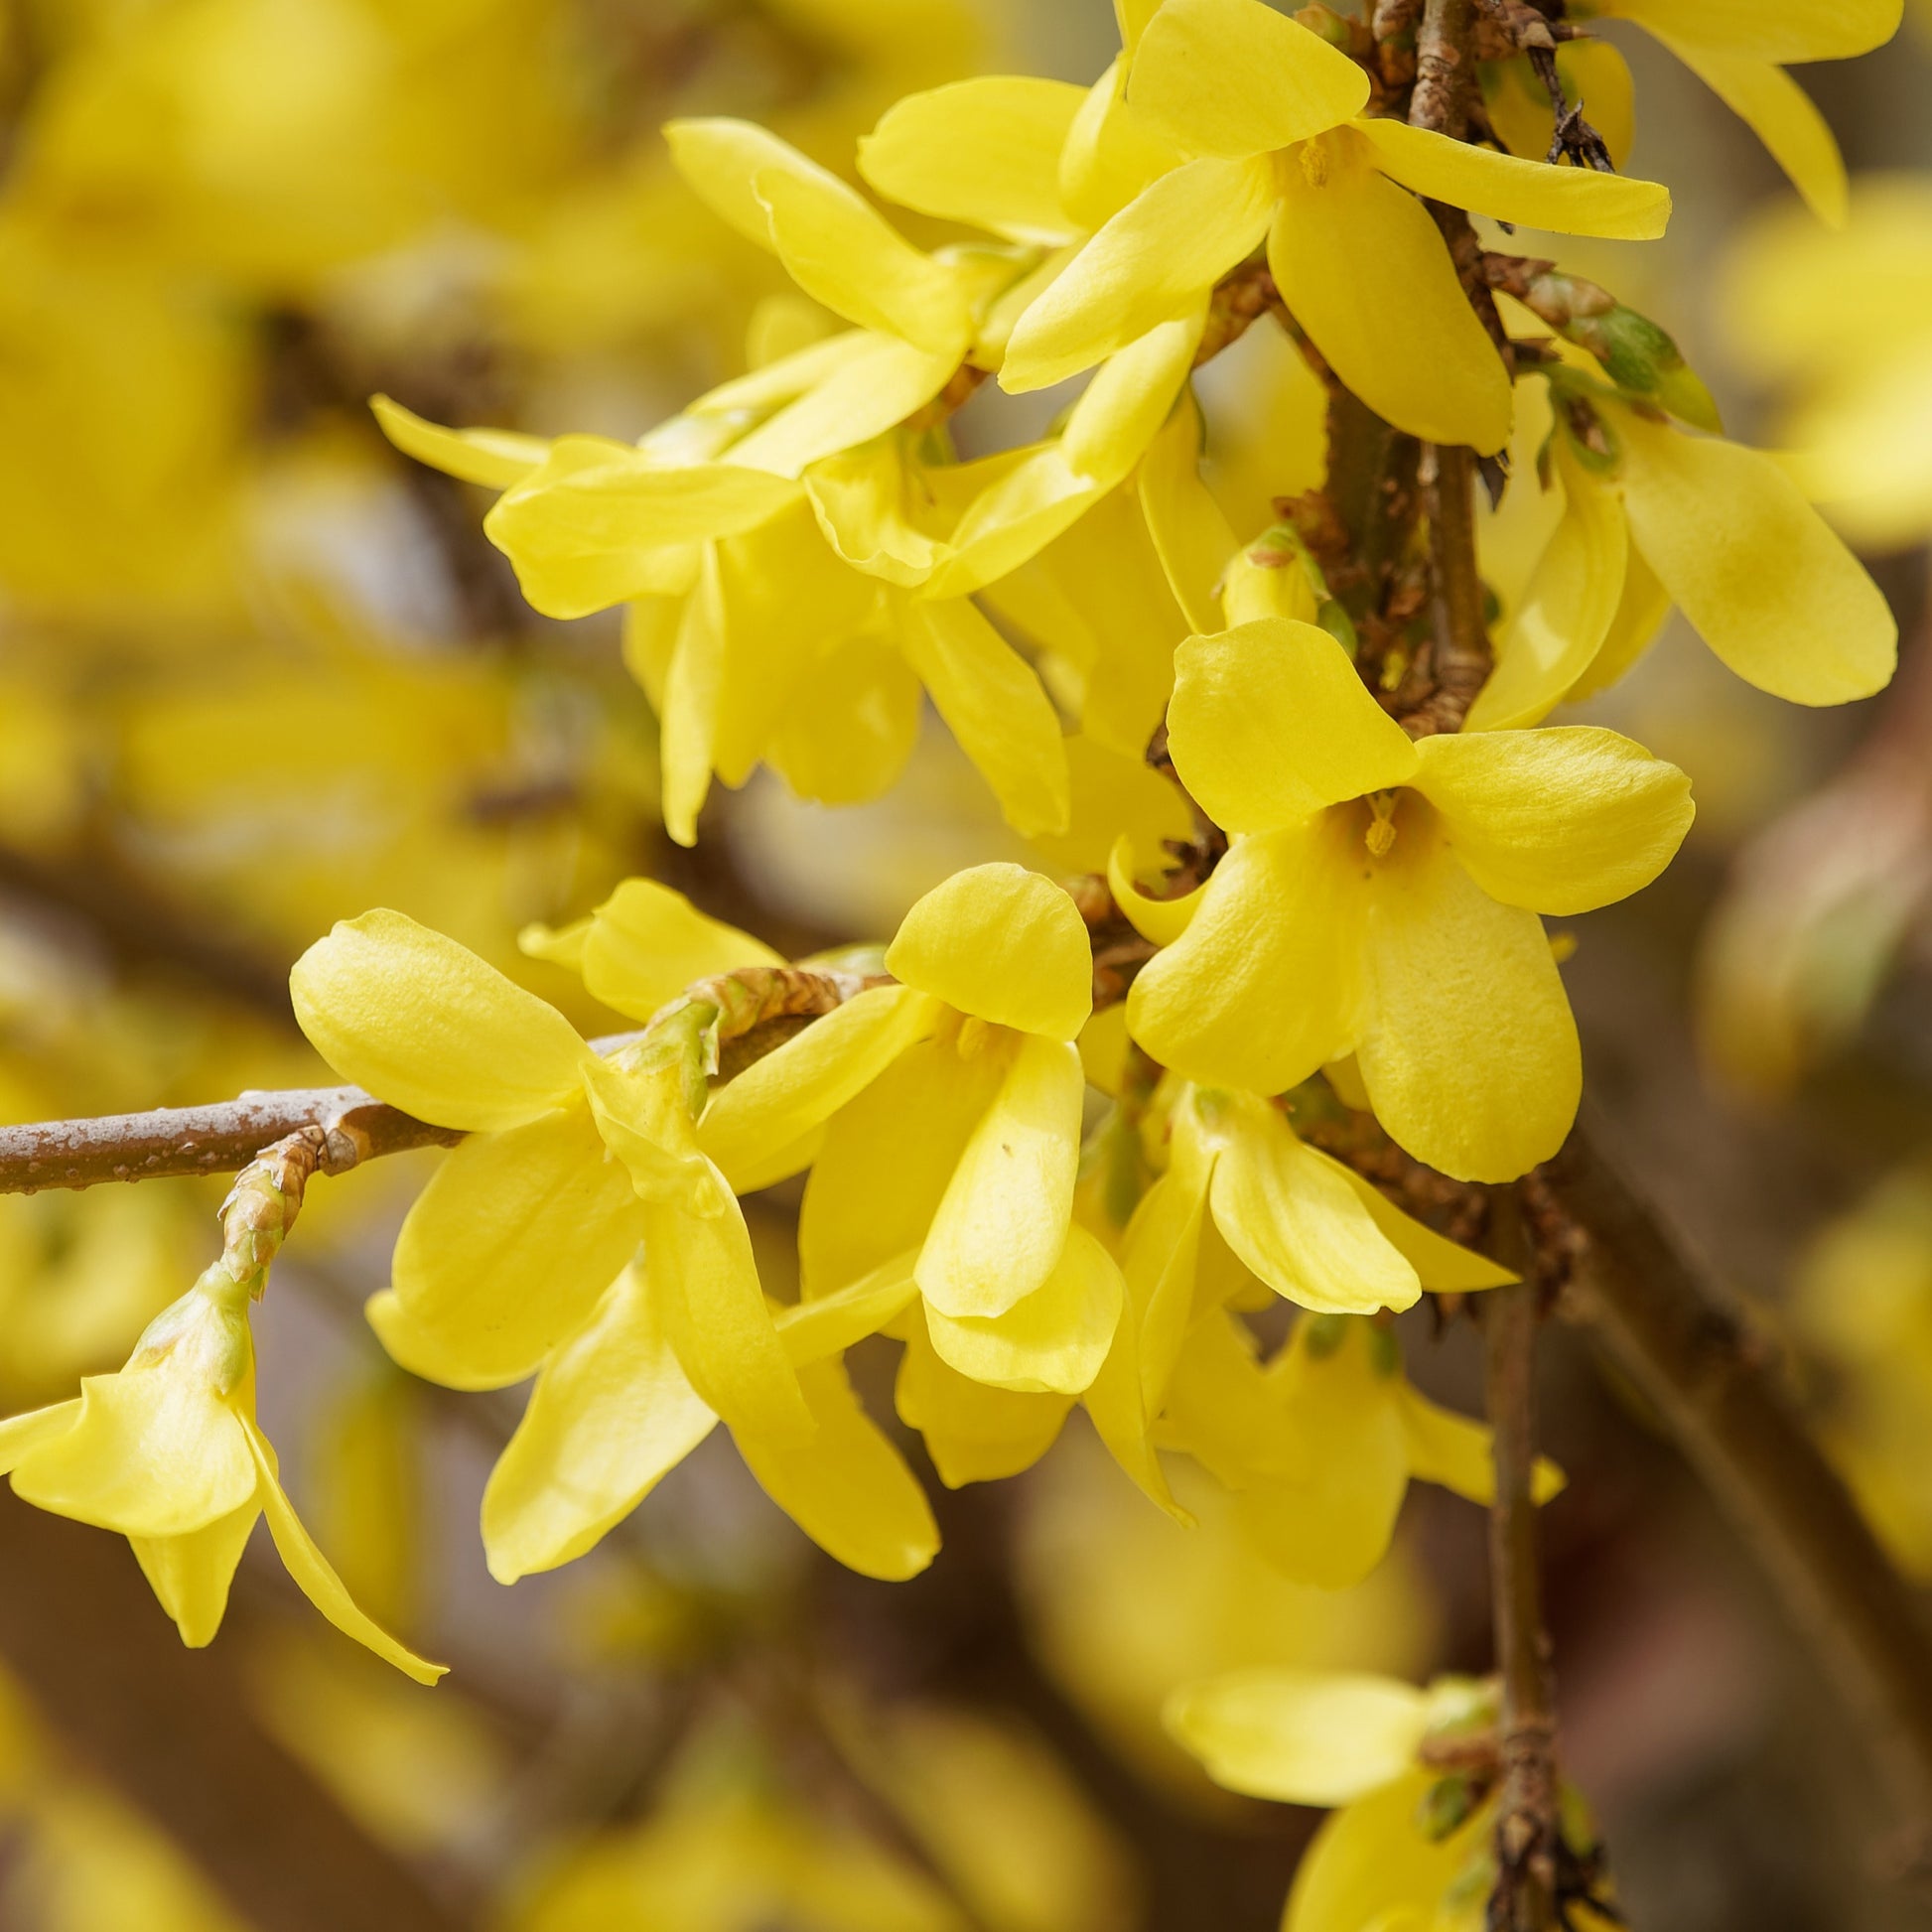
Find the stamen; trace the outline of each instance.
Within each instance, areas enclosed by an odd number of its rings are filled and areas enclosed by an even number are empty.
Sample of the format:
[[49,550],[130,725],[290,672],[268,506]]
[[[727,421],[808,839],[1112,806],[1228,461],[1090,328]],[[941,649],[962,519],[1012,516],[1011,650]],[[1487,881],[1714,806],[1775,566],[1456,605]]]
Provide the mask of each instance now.
[[1397,830],[1393,820],[1395,801],[1393,794],[1386,792],[1371,794],[1368,800],[1373,816],[1364,833],[1365,842],[1371,855],[1377,859],[1385,858],[1396,844]]

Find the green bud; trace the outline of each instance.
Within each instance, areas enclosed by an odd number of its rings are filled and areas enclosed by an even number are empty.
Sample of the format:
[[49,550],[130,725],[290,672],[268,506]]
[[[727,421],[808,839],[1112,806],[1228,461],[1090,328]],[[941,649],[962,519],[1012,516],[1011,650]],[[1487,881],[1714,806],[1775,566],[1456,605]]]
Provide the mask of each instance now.
[[1481,1801],[1481,1794],[1472,1779],[1463,1772],[1450,1772],[1432,1784],[1420,1800],[1417,1812],[1417,1825],[1425,1839],[1434,1844],[1449,1838],[1473,1815]]
[[1326,1360],[1336,1354],[1345,1342],[1352,1317],[1344,1314],[1325,1313],[1309,1316],[1307,1349],[1311,1359]]

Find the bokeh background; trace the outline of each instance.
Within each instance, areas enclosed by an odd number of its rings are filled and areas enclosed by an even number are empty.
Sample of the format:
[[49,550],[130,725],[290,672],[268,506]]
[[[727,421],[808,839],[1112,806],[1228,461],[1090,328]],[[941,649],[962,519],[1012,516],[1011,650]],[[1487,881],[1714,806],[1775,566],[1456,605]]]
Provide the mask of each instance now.
[[[518,926],[580,914],[628,873],[650,873],[789,950],[880,932],[946,871],[1019,850],[935,719],[897,790],[863,809],[802,807],[768,778],[713,799],[694,853],[657,829],[654,720],[621,664],[618,621],[538,620],[478,530],[483,498],[391,452],[364,407],[376,389],[442,421],[635,436],[787,328],[777,269],[711,219],[670,174],[656,129],[672,113],[759,117],[836,168],[892,98],[971,71],[1018,67],[1086,82],[1114,51],[1102,0],[10,0],[0,10],[0,1119],[32,1119],[186,1102],[324,1077],[289,1017],[286,967],[333,919],[386,903],[461,937],[600,1032],[613,1025],[561,974],[515,954]],[[1271,1925],[1315,1815],[1219,1794],[1161,1734],[1161,1700],[1187,1677],[1267,1661],[1479,1672],[1489,1663],[1480,1513],[1418,1485],[1393,1560],[1359,1590],[1325,1595],[1273,1575],[1203,1486],[1191,1536],[1148,1508],[1077,1423],[1030,1477],[934,1494],[947,1547],[914,1585],[865,1583],[812,1550],[715,1440],[587,1561],[504,1591],[486,1577],[474,1525],[483,1480],[518,1403],[436,1391],[387,1364],[360,1314],[424,1163],[414,1156],[316,1188],[259,1320],[262,1408],[304,1511],[361,1598],[456,1672],[428,1695],[341,1640],[251,1559],[215,1649],[180,1652],[121,1542],[0,1505],[0,1925],[32,1932],[306,1932],[325,1873],[356,1873],[359,1929],[482,1926],[536,1932],[1247,1932]],[[1909,30],[1891,49],[1803,73],[1858,175],[1849,231],[1813,224],[1748,132],[1652,44],[1614,29],[1638,80],[1634,168],[1677,191],[1669,241],[1562,251],[1676,334],[1741,438],[1790,449],[1873,564],[1907,639],[1893,692],[1843,712],[1796,713],[1732,680],[1681,627],[1593,711],[1692,771],[1701,817],[1680,865],[1639,899],[1578,922],[1570,980],[1616,1148],[1717,1267],[1769,1311],[1832,1446],[1904,1565],[1932,1579],[1932,657],[1922,636],[1932,498],[1932,42]],[[1574,1480],[1545,1518],[1568,1769],[1597,1807],[1631,1922],[1651,1932],[1860,1932],[1924,1923],[1892,1887],[1859,1739],[1773,1596],[1644,1413],[1572,1330],[1547,1349],[1548,1444]],[[11,1412],[108,1366],[212,1255],[214,1186],[173,1182],[0,1201],[0,1401]],[[1260,329],[1203,377],[1214,479],[1242,529],[1318,477],[1311,386],[1274,333]],[[1403,1323],[1410,1373],[1441,1400],[1477,1407],[1475,1337],[1419,1313]],[[987,390],[959,418],[962,443],[986,447],[1041,420]],[[769,1280],[787,1280],[792,1198],[751,1203]],[[890,1414],[890,1364],[859,1355],[876,1414]]]

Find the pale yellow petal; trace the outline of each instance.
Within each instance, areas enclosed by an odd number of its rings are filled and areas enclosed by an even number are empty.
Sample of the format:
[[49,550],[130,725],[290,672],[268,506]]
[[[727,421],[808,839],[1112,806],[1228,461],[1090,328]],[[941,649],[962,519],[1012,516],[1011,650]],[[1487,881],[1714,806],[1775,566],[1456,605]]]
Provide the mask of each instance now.
[[899,778],[920,735],[921,686],[896,646],[881,636],[855,636],[826,654],[794,689],[764,756],[799,798],[829,804],[860,803],[880,796]]
[[185,1647],[203,1648],[212,1641],[223,1621],[232,1580],[262,1507],[252,1495],[240,1508],[195,1532],[163,1538],[130,1537],[131,1548],[158,1600],[175,1623]]
[[1079,1393],[1090,1387],[1109,1351],[1121,1316],[1124,1291],[1119,1265],[1094,1236],[1076,1223],[1070,1227],[1062,1254],[1043,1284],[996,1317],[950,1317],[927,1302],[924,1314],[932,1346],[944,1362],[972,1380],[1024,1393]]
[[1232,833],[1270,831],[1306,820],[1323,806],[1410,781],[1418,766],[1416,745],[1372,696],[1339,643],[1312,624],[1275,617],[1185,640],[1175,655],[1175,689],[1169,711],[1170,748],[1178,776],[1209,817]]
[[550,451],[549,440],[508,431],[483,429],[453,430],[434,424],[378,393],[369,400],[373,414],[387,439],[407,456],[466,482],[499,489],[509,488],[543,464]]
[[788,1358],[799,1368],[841,1353],[891,1324],[918,1296],[913,1273],[917,1250],[907,1249],[854,1283],[779,1310],[774,1318]]
[[984,1385],[959,1374],[937,1356],[921,1322],[909,1337],[896,1383],[896,1408],[902,1423],[919,1432],[940,1480],[950,1488],[1017,1475],[1033,1465],[1052,1445],[1073,1405],[1070,1396],[1021,1394]]
[[596,910],[582,944],[581,970],[588,991],[603,1003],[634,1019],[644,1022],[695,982],[746,967],[782,966],[781,956],[743,930],[704,914],[683,895],[650,879],[626,879]]
[[920,898],[907,913],[886,955],[886,970],[897,979],[987,1023],[1058,1040],[1073,1040],[1091,1012],[1091,948],[1084,920],[1064,888],[1012,863],[994,863],[959,872]]
[[1824,706],[1868,696],[1888,682],[1896,662],[1897,629],[1888,607],[1872,580],[1771,457],[1724,441],[1695,437],[1618,409],[1612,423],[1622,456],[1617,475],[1633,539],[1659,580],[1719,657],[1747,682],[1791,702]]
[[[1321,1150],[1305,1147],[1305,1152],[1337,1174],[1355,1192],[1386,1239],[1395,1247],[1415,1270],[1424,1289],[1441,1293],[1477,1291],[1514,1282],[1518,1276],[1487,1257],[1452,1242],[1397,1207],[1369,1180]],[[1369,1104],[1365,1092],[1360,1097],[1365,1111]],[[1333,1082],[1335,1068],[1323,1069]]]
[[273,1459],[259,1432],[249,1423],[245,1436],[259,1473],[259,1500],[277,1551],[292,1580],[322,1614],[341,1631],[419,1683],[433,1686],[449,1668],[425,1661],[388,1634],[356,1605],[341,1580],[309,1536],[280,1485]]
[[1005,1078],[959,1159],[920,1253],[916,1276],[925,1301],[948,1315],[989,1317],[1002,1314],[1044,1283],[1059,1259],[1067,1238],[1079,1154],[1084,1079],[1076,1047],[1059,1039],[1028,1035],[1016,1041]]
[[1186,159],[1182,152],[1125,100],[1129,57],[1124,51],[1087,90],[1069,130],[1058,170],[1060,198],[1070,216],[1085,229],[1097,229],[1135,198],[1148,184]]
[[1379,867],[1371,889],[1365,961],[1367,1021],[1356,1054],[1378,1120],[1407,1152],[1458,1179],[1496,1181],[1514,1178],[1557,1152],[1573,1124],[1581,1091],[1581,1056],[1574,1019],[1541,922],[1534,913],[1488,897],[1449,852],[1420,829],[1397,844],[1395,859]]
[[1151,20],[1136,50],[1129,79],[1129,101],[1167,135],[1192,153],[1242,157],[1282,148],[1355,116],[1367,102],[1370,84],[1365,69],[1304,26],[1256,0],[1166,0]]
[[22,1457],[40,1445],[63,1437],[72,1428],[80,1413],[82,1398],[77,1397],[23,1413],[0,1421],[0,1473],[10,1472]]
[[1424,1692],[1394,1679],[1364,1674],[1276,1668],[1249,1670],[1185,1686],[1172,1694],[1163,1712],[1169,1733],[1201,1762],[1213,1780],[1232,1790],[1277,1802],[1328,1807],[1347,1804],[1391,1782],[1412,1767],[1429,1723],[1429,1704]]
[[1264,163],[1207,158],[1186,163],[1157,178],[1098,231],[1013,328],[1000,377],[1003,388],[1016,392],[1043,387],[1089,368],[1162,324],[1200,312],[1215,282],[1251,252],[1265,233],[1276,196],[1270,171]]
[[837,180],[766,128],[731,116],[669,120],[662,129],[673,166],[710,208],[749,241],[767,249],[772,246],[768,218],[754,187],[759,175],[766,170]]
[[810,464],[886,433],[930,402],[957,372],[960,354],[952,345],[936,350],[895,337],[860,333],[852,349],[833,371],[731,448],[733,463],[760,469],[782,478],[797,478]]
[[839,1360],[827,1360],[802,1369],[799,1378],[816,1430],[804,1444],[772,1439],[751,1428],[733,1432],[742,1456],[766,1492],[828,1554],[862,1575],[900,1582],[924,1571],[937,1552],[940,1538],[923,1492],[902,1455],[864,1411]]
[[1422,763],[1415,784],[1437,808],[1446,844],[1483,892],[1502,902],[1552,914],[1577,914],[1620,899],[1650,884],[1674,858],[1695,816],[1689,776],[1619,734],[1597,727],[1545,727],[1534,730],[1438,735],[1421,743]]
[[1193,836],[1193,819],[1183,795],[1167,774],[1153,768],[1139,753],[1129,754],[1084,732],[1065,740],[1071,785],[1072,816],[1065,834],[1037,839],[1033,844],[1042,862],[1058,877],[1107,871],[1114,846],[1125,840],[1131,853],[1159,854],[1168,840],[1182,842]]
[[[1487,1506],[1494,1494],[1493,1433],[1483,1424],[1432,1403],[1404,1381],[1398,1394],[1412,1476],[1444,1486],[1466,1499]],[[1532,1478],[1532,1498],[1539,1504],[1549,1501],[1566,1486],[1563,1471],[1546,1457],[1537,1457]]]
[[1881,46],[1897,32],[1902,14],[1902,0],[1602,0],[1597,10],[1637,21],[1661,38],[1671,34],[1765,61],[1806,62],[1848,59]]
[[629,1260],[643,1231],[642,1211],[626,1170],[609,1157],[587,1107],[576,1106],[518,1129],[470,1139],[450,1153],[415,1202],[403,1224],[392,1259],[392,1283],[405,1319],[399,1324],[404,1364],[417,1374],[464,1388],[503,1386],[527,1377],[558,1342],[582,1324],[608,1284]]
[[1366,905],[1360,833],[1339,814],[1320,814],[1296,827],[1239,839],[1216,868],[1185,932],[1140,973],[1129,997],[1129,1032],[1159,1062],[1204,1083],[1280,1093],[1354,1048],[1363,1019],[1360,949]]
[[1173,595],[1193,631],[1207,635],[1223,626],[1217,588],[1240,543],[1217,499],[1198,472],[1203,433],[1200,410],[1190,391],[1184,391],[1149,448],[1139,473],[1138,489],[1147,526]]
[[1667,227],[1671,207],[1670,191],[1662,185],[1622,175],[1518,158],[1386,117],[1358,121],[1355,131],[1371,145],[1382,172],[1419,195],[1503,221],[1560,233],[1626,239],[1658,238]]
[[1433,442],[1469,445],[1484,454],[1500,450],[1509,437],[1512,403],[1510,382],[1495,346],[1469,305],[1438,228],[1421,202],[1380,174],[1374,153],[1352,128],[1321,137],[1282,158],[1278,170],[1282,207],[1269,237],[1268,260],[1284,301],[1342,382],[1396,427]]
[[1344,1926],[1355,1932],[1474,1932],[1481,1922],[1480,1898],[1465,1912],[1446,1911],[1446,1902],[1483,1853],[1494,1828],[1494,1804],[1479,1805],[1467,1822],[1441,1841],[1431,1840],[1417,1826],[1416,1819],[1441,1774],[1433,1769],[1416,1769],[1328,1817],[1321,1825],[1297,1868],[1281,1932],[1332,1932]]
[[1622,596],[1597,653],[1568,693],[1568,702],[1579,703],[1616,683],[1641,658],[1661,629],[1671,611],[1672,599],[1633,542],[1628,548]]
[[717,545],[705,545],[699,578],[682,605],[658,705],[661,807],[665,830],[676,844],[689,848],[696,844],[698,819],[707,798],[715,767],[726,649],[724,609]]
[[409,1113],[451,1128],[480,1132],[510,1127],[539,1118],[575,1093],[589,1049],[562,1015],[458,943],[397,912],[377,909],[337,925],[297,960],[289,982],[296,1019],[314,1046],[340,1075]]
[[561,1566],[588,1551],[709,1434],[717,1418],[689,1386],[648,1293],[644,1267],[632,1263],[608,1289],[589,1322],[546,1359],[520,1423],[491,1471],[483,1499],[482,1530],[489,1572],[500,1584]]
[[988,74],[902,97],[858,145],[858,169],[872,188],[889,200],[936,217],[973,224],[1018,241],[1051,246],[1078,233],[1061,205],[1058,183],[1059,157],[1086,95],[1081,87],[1043,78]]
[[995,794],[1009,823],[1024,836],[1064,830],[1069,810],[1067,773],[1058,718],[1035,671],[966,598],[938,602],[905,601],[901,608],[901,647],[950,731]]
[[1205,305],[1192,314],[1158,326],[1108,358],[1072,407],[1060,437],[1061,454],[1072,471],[1100,488],[1109,488],[1125,480],[1140,462],[1172,413],[1190,370],[1206,323]]

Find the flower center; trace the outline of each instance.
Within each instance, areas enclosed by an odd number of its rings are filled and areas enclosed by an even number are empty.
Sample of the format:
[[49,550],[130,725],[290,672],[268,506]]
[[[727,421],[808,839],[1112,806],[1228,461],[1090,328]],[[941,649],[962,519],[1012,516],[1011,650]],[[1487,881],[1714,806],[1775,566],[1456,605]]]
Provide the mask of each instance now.
[[1369,805],[1371,817],[1364,830],[1364,841],[1371,856],[1379,860],[1386,857],[1394,848],[1398,835],[1394,817],[1397,795],[1392,790],[1369,794],[1365,801]]

